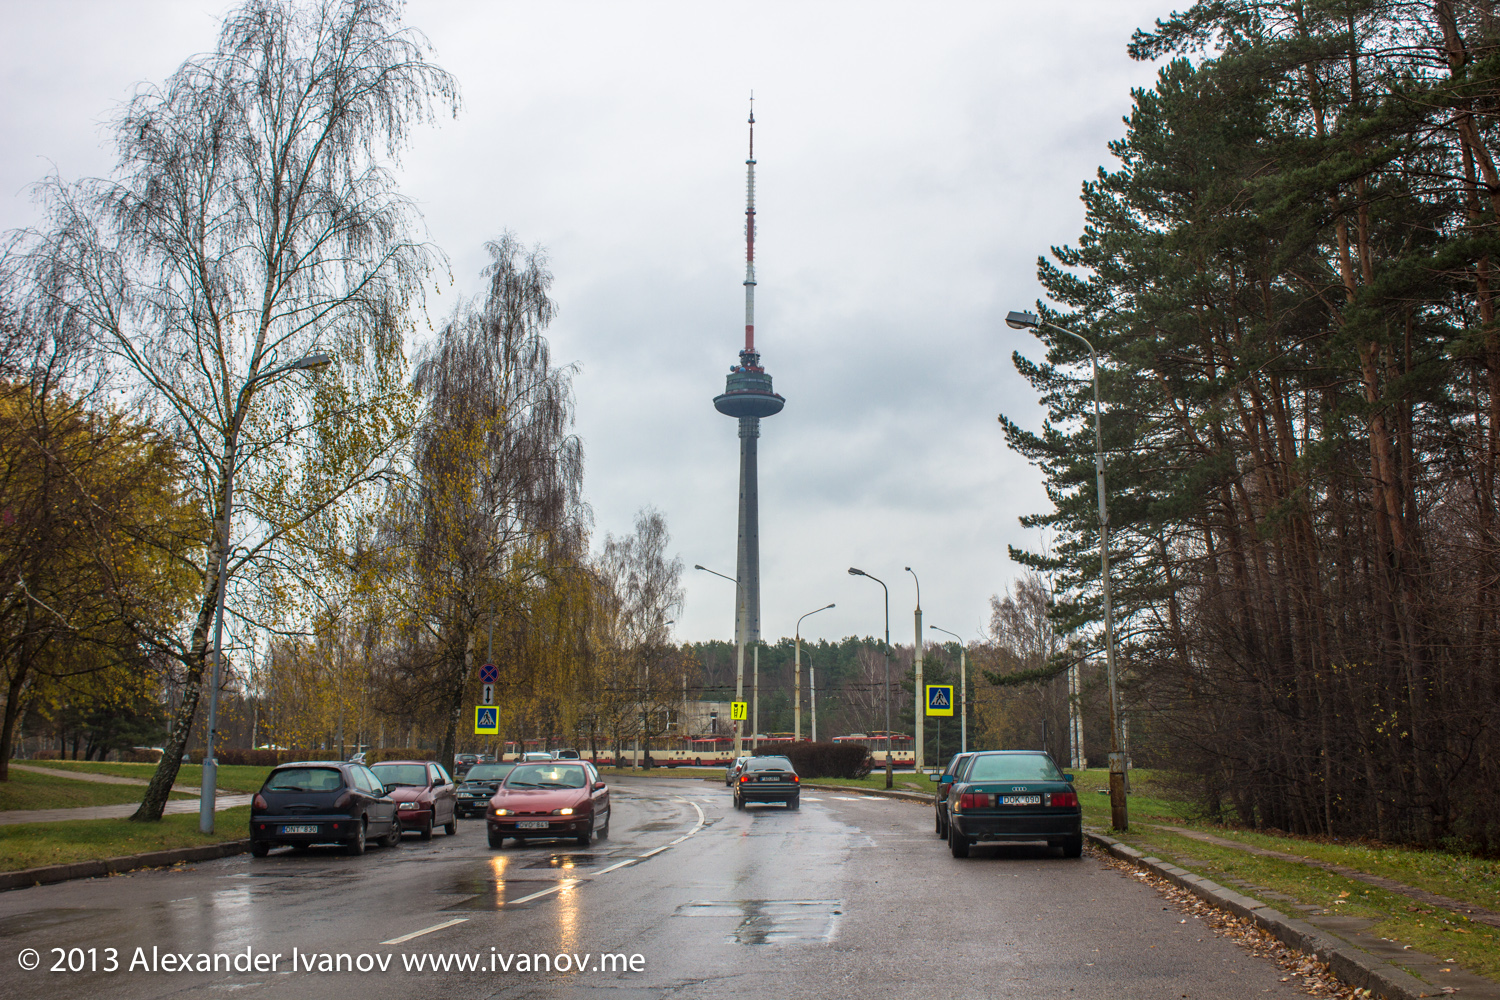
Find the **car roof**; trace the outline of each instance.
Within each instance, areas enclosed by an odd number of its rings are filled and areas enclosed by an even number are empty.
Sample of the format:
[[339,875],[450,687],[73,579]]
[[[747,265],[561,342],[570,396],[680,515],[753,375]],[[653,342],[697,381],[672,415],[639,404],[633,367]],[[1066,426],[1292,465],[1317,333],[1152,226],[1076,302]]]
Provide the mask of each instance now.
[[275,766],[274,771],[293,767],[314,767],[337,768],[349,766],[364,766],[354,762],[340,761],[300,761],[296,762],[288,762]]
[[399,765],[420,765],[424,766],[429,763],[437,763],[432,761],[404,760],[391,760],[387,761],[383,761],[368,766]]

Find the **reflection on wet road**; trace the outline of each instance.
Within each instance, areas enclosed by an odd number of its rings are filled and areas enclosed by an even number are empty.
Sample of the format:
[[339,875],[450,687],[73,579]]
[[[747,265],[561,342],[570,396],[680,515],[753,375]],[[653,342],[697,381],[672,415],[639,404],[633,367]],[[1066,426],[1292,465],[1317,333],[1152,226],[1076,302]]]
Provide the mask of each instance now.
[[[930,810],[912,803],[845,795],[806,796],[801,811],[761,805],[736,813],[722,784],[679,779],[624,779],[613,782],[612,836],[584,848],[570,841],[531,841],[524,847],[488,848],[481,821],[462,821],[459,834],[349,857],[330,850],[278,851],[263,860],[244,856],[131,875],[0,893],[0,993],[17,1000],[89,993],[102,998],[150,998],[224,990],[265,997],[423,997],[453,990],[464,996],[511,998],[657,997],[897,995],[908,996],[1290,997],[1297,995],[1267,966],[1167,910],[1153,891],[1089,859],[1066,860],[1040,846],[979,847],[970,860],[955,860],[932,834]],[[205,971],[169,972],[125,968],[138,949],[153,950],[209,958]],[[121,971],[47,972],[59,956],[92,949],[118,953]],[[248,954],[277,957],[276,966],[237,971],[226,960]],[[23,972],[15,957],[28,947],[41,953],[42,969]],[[224,968],[212,972],[213,955],[226,956]]]

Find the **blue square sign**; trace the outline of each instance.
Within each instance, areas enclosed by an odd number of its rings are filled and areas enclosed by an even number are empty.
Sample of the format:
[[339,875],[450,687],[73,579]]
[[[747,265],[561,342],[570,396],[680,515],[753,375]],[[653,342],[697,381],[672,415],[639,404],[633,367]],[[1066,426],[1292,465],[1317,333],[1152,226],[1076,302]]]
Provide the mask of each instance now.
[[927,706],[925,714],[929,716],[952,716],[954,712],[954,685],[926,685]]
[[476,735],[498,735],[498,709],[493,706],[476,706],[475,715],[475,726],[474,731]]

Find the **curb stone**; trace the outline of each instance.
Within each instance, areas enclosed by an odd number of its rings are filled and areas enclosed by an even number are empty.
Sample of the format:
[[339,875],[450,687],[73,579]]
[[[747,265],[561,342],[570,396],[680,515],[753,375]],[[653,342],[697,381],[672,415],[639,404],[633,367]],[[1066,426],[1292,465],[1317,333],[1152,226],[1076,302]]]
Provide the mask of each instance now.
[[183,862],[212,860],[248,852],[251,842],[247,839],[200,846],[144,853],[133,855],[32,868],[0,873],[0,891],[78,879],[100,877],[137,869],[165,866]]
[[1441,995],[1438,989],[1360,949],[1333,938],[1307,923],[1287,916],[1260,902],[1157,858],[1144,855],[1139,851],[1109,837],[1086,831],[1086,837],[1116,858],[1146,869],[1215,906],[1250,920],[1288,946],[1327,964],[1337,978],[1348,985],[1369,990],[1383,1000],[1416,1000]]

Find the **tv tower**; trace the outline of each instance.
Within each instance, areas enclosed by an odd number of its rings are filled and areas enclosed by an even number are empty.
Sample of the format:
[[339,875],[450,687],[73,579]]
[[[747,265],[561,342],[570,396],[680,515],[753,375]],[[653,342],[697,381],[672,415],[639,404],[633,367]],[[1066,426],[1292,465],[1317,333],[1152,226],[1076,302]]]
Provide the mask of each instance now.
[[[713,398],[716,410],[739,420],[740,468],[738,519],[736,639],[737,657],[737,700],[743,701],[744,648],[760,639],[760,596],[758,510],[758,442],[761,418],[779,414],[786,400],[772,390],[772,379],[761,364],[754,337],[754,299],[756,283],[754,264],[755,211],[755,164],[753,141],[753,94],[749,118],[749,156],[747,160],[747,203],[745,213],[746,258],[745,293],[745,347],[739,353],[740,364],[731,366],[724,393]],[[742,728],[735,723],[735,755],[741,752]],[[758,696],[757,709],[753,724],[758,724]]]

